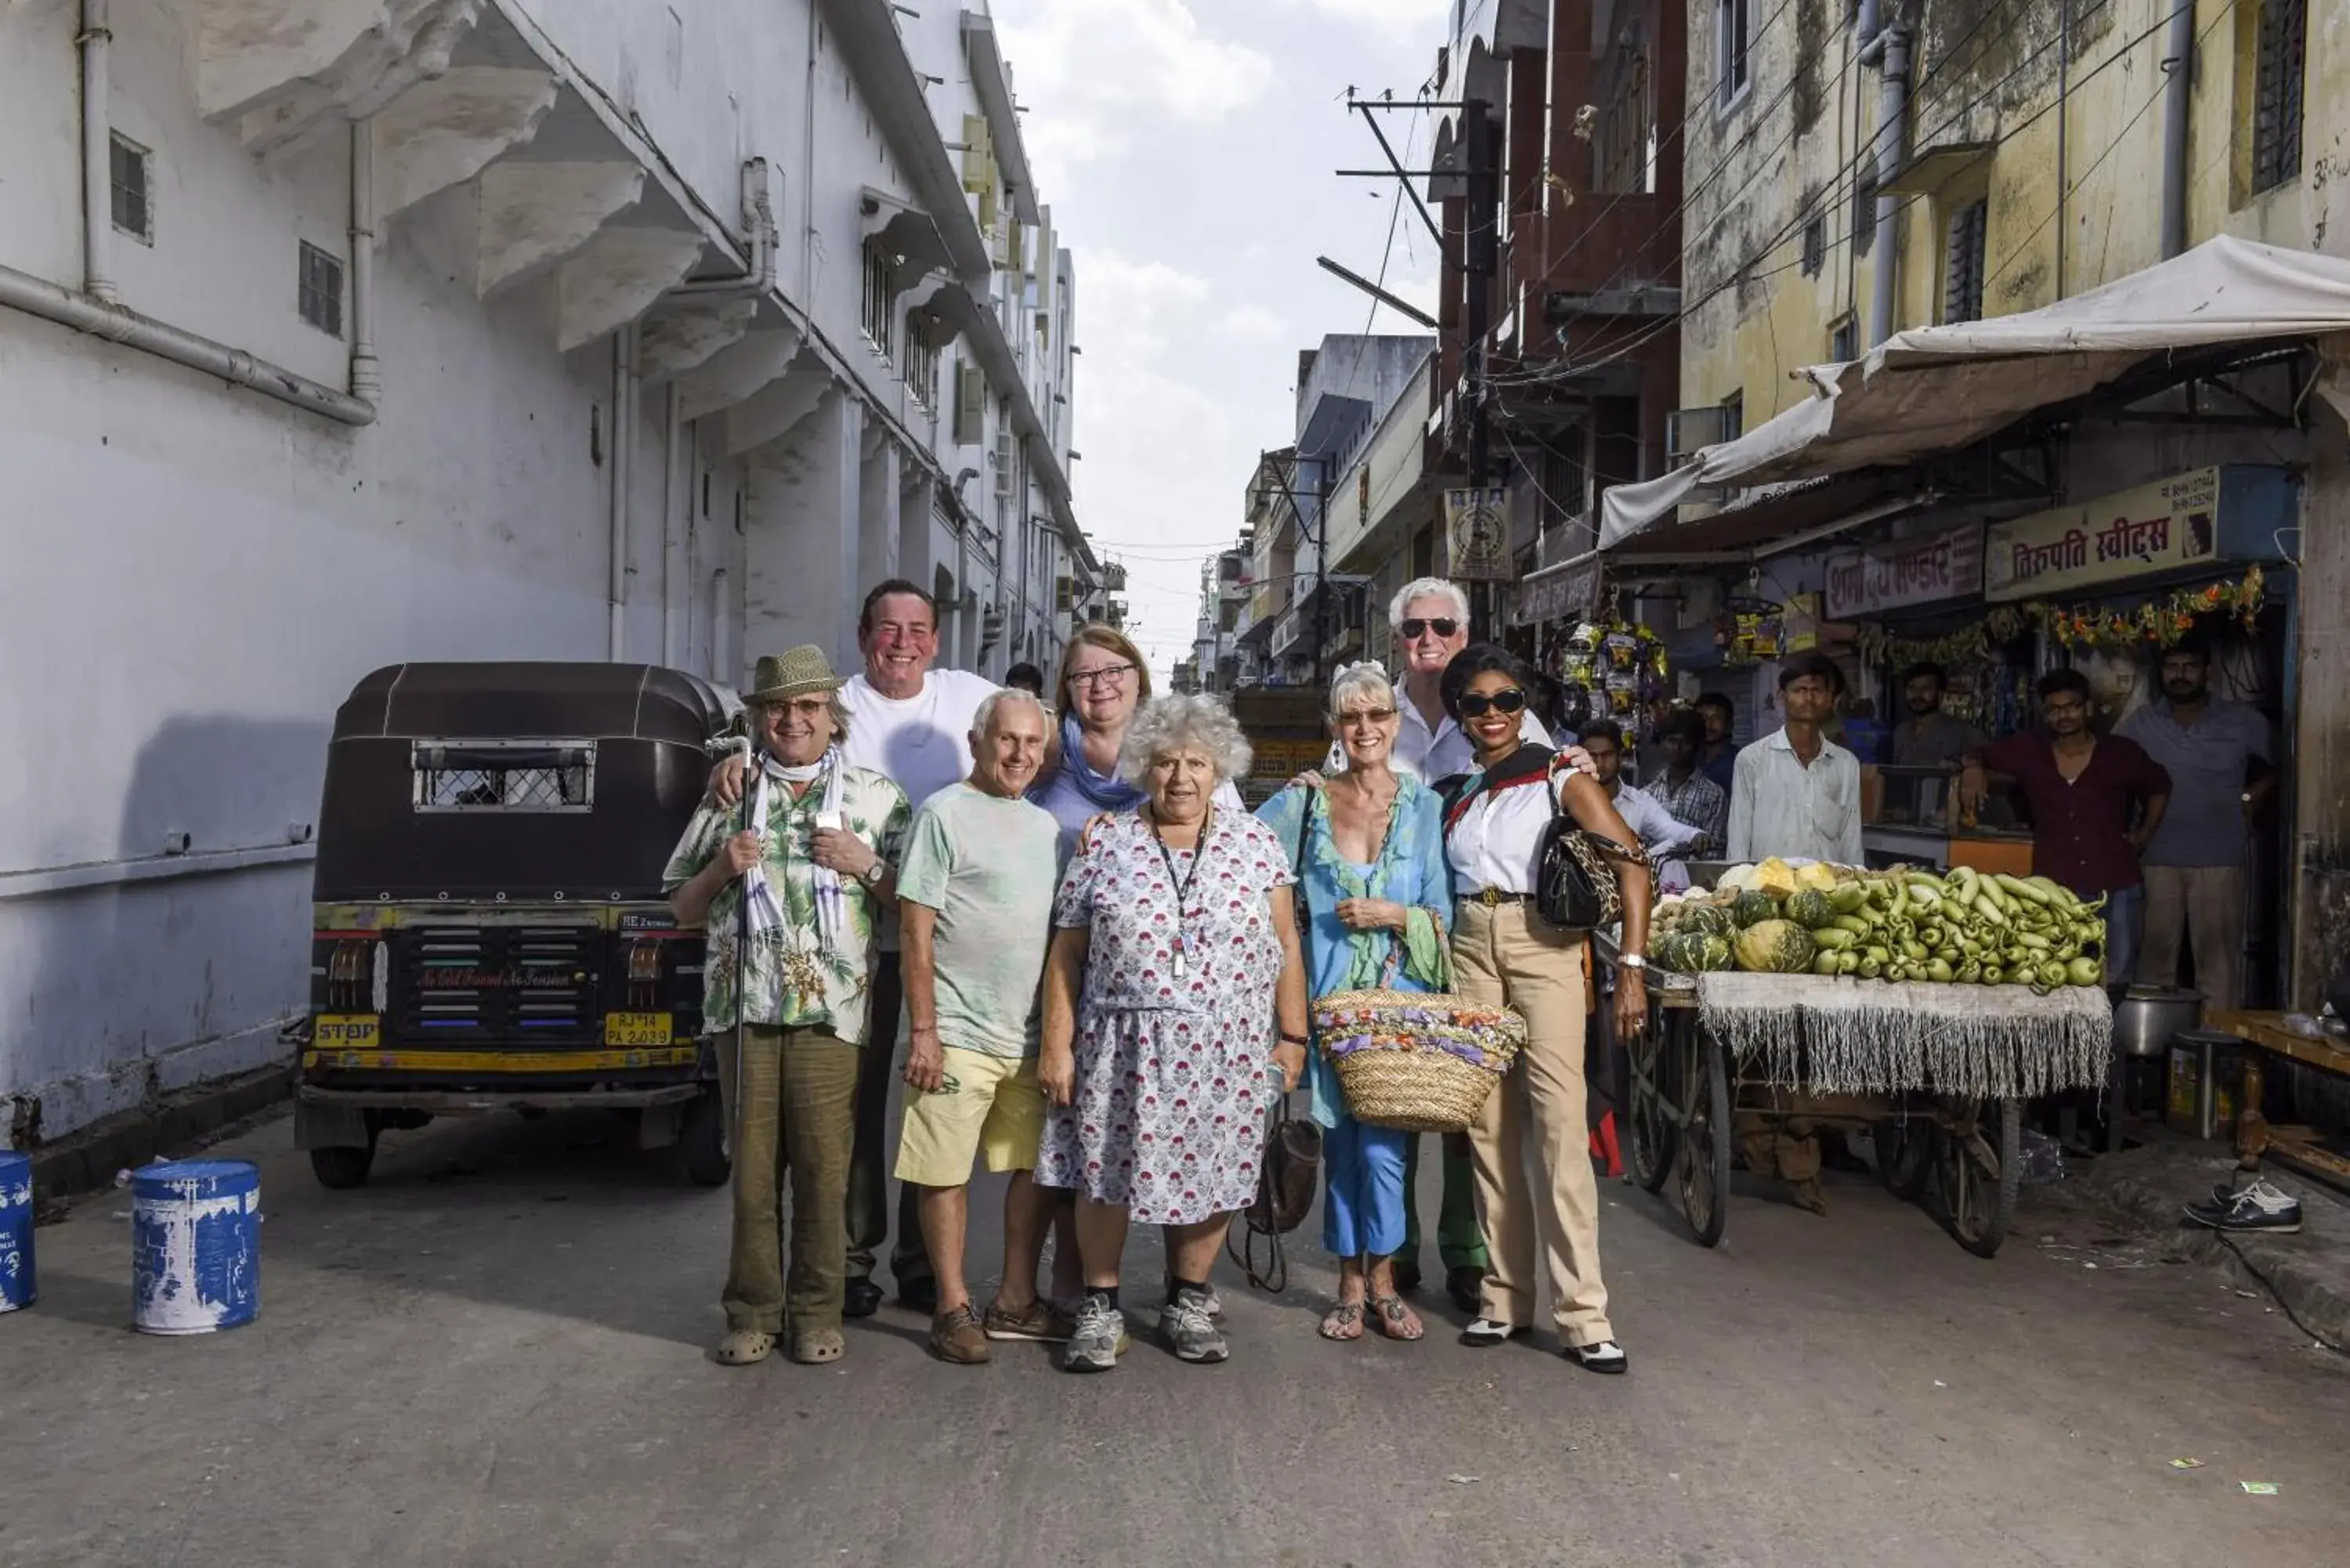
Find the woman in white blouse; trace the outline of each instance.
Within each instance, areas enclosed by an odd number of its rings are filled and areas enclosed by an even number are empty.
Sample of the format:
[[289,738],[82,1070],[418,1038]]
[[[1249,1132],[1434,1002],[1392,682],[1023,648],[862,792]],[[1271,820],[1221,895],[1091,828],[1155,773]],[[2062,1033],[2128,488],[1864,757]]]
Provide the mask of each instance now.
[[[1463,650],[1445,671],[1440,690],[1446,708],[1474,746],[1476,766],[1442,783],[1446,846],[1456,903],[1451,942],[1457,990],[1467,999],[1513,1005],[1529,1023],[1528,1044],[1471,1130],[1477,1191],[1490,1256],[1478,1316],[1461,1336],[1471,1346],[1497,1345],[1532,1330],[1539,1260],[1554,1286],[1555,1317],[1566,1357],[1589,1371],[1621,1374],[1628,1363],[1608,1321],[1598,1256],[1597,1197],[1586,1119],[1585,1027],[1590,995],[1585,963],[1586,934],[1548,925],[1533,906],[1541,840],[1555,812],[1565,809],[1579,826],[1637,852],[1638,841],[1598,783],[1547,747],[1522,742],[1519,724],[1535,678],[1525,663],[1497,645],[1481,644]],[[1652,890],[1647,865],[1637,857],[1617,864],[1623,898],[1625,961],[1614,996],[1617,1028],[1628,1034],[1647,1026],[1643,961]],[[1531,1142],[1541,1179],[1529,1182],[1523,1150]]]

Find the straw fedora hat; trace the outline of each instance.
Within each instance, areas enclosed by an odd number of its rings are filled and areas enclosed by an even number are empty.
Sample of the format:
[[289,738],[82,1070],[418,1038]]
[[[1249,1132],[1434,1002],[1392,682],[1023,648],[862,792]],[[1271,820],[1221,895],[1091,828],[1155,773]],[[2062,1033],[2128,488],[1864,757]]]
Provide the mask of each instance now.
[[825,652],[818,645],[809,644],[791,648],[780,657],[763,657],[756,661],[752,691],[744,695],[744,703],[755,705],[780,702],[805,696],[837,691],[846,684],[846,678],[835,673]]

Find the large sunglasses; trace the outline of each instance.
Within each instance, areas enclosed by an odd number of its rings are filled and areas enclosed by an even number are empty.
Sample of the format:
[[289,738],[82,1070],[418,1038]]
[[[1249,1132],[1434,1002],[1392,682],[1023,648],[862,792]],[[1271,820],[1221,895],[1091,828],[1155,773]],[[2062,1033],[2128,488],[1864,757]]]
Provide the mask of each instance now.
[[1431,629],[1440,638],[1451,638],[1458,632],[1461,622],[1449,617],[1430,618],[1407,618],[1400,622],[1399,630],[1405,641],[1417,640],[1427,630]]
[[1463,720],[1482,717],[1491,710],[1508,715],[1521,712],[1527,704],[1526,693],[1519,688],[1508,688],[1491,694],[1477,692],[1464,693],[1458,701],[1460,715]]

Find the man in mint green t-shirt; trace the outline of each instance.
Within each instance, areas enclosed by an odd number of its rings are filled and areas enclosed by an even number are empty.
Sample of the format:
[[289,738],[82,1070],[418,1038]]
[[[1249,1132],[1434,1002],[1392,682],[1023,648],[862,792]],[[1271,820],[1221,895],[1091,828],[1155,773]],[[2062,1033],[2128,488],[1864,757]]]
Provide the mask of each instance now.
[[[1037,1073],[1039,987],[1056,882],[1058,826],[1051,814],[1022,798],[1042,764],[1048,730],[1042,704],[1025,691],[1006,689],[980,704],[970,742],[975,761],[969,778],[929,796],[906,833],[899,877],[903,983],[910,1033],[905,1106],[896,1177],[919,1189],[919,1218],[940,1291],[930,1341],[942,1361],[968,1365],[991,1359],[990,1339],[1066,1339],[1069,1327],[1037,1296],[1035,1271],[1055,1205],[1031,1179],[1045,1115]],[[968,1185],[975,1158],[983,1149],[990,1171],[1013,1173],[1006,1199],[1004,1284],[983,1320],[973,1312],[963,1266]]]

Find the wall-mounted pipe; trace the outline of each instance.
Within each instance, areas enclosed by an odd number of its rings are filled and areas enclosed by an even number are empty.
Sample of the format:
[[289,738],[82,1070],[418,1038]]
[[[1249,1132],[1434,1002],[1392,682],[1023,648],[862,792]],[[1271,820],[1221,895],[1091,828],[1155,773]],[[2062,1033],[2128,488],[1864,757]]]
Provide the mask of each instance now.
[[81,140],[84,211],[84,292],[93,299],[110,304],[120,298],[110,270],[111,202],[111,161],[109,0],[82,0],[78,44],[81,76]]
[[[680,597],[690,594],[690,585],[680,556],[685,524],[680,510],[680,489],[685,468],[682,448],[685,426],[681,417],[681,391],[674,378],[666,387],[663,413],[663,454],[661,550],[661,659],[665,667],[681,668],[678,640]],[[690,512],[690,495],[685,505]]]
[[351,394],[372,402],[382,393],[381,369],[375,345],[374,257],[375,188],[374,147],[370,123],[362,120],[350,126],[350,222],[351,335],[349,380]]
[[728,571],[722,567],[713,571],[711,578],[709,613],[711,649],[708,678],[714,682],[731,686],[737,678],[736,673],[729,669],[727,657],[728,624]]
[[2162,136],[2160,230],[2161,254],[2166,260],[2179,255],[2187,249],[2187,189],[2188,138],[2195,37],[2192,0],[2177,0],[2168,18],[2162,69],[2166,72]]
[[1898,176],[1908,158],[1908,100],[1909,57],[1908,35],[1899,26],[1888,24],[1871,40],[1866,51],[1876,55],[1881,70],[1877,147],[1878,194],[1873,254],[1869,345],[1873,348],[1891,336],[1896,317],[1898,270],[1899,202],[1887,189]]
[[636,366],[637,328],[631,324],[620,327],[614,335],[612,379],[611,465],[609,473],[608,602],[609,614],[608,656],[612,662],[620,662],[625,656],[632,462],[638,433]]

